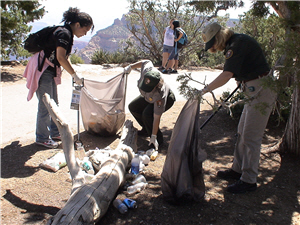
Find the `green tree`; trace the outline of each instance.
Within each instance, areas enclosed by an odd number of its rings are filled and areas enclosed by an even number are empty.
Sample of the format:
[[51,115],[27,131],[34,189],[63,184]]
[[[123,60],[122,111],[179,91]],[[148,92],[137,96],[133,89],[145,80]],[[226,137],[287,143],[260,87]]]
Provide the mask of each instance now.
[[84,64],[84,60],[79,56],[76,54],[74,53],[70,55],[70,60],[72,64]]
[[267,2],[258,2],[253,6],[258,15],[265,14],[269,14],[267,5],[271,5],[275,11],[282,20],[281,24],[282,24],[285,30],[285,40],[284,44],[281,48],[281,60],[279,69],[280,73],[280,81],[287,85],[290,84],[289,88],[291,93],[291,112],[285,130],[284,134],[279,145],[279,150],[295,154],[300,156],[300,125],[299,120],[300,122],[300,61],[299,57],[300,53],[300,14],[299,16],[300,5],[299,1],[273,1]]
[[18,58],[23,56],[27,56],[28,54],[22,47],[22,42],[25,38],[26,34],[31,31],[32,27],[26,24],[35,20],[42,18],[45,12],[44,7],[40,8],[41,4],[37,1],[1,1],[1,58],[8,60],[10,55],[14,55]]
[[[128,28],[134,37],[127,41],[128,45],[127,51],[135,53],[137,50],[139,53],[141,58],[147,58],[151,60],[155,63],[160,63],[162,55],[163,39],[163,31],[167,25],[168,27],[170,19],[175,18],[179,20],[182,28],[184,29],[188,36],[189,42],[187,46],[182,51],[180,55],[180,62],[185,65],[192,65],[197,64],[198,58],[196,52],[201,50],[203,47],[203,42],[199,34],[202,27],[207,18],[204,14],[200,16],[194,8],[187,4],[188,1],[180,0],[159,1],[145,0],[130,0],[130,10],[126,18],[128,22]],[[137,44],[134,44],[135,40]]]
[[256,16],[253,9],[252,9],[240,18],[240,28],[239,32],[244,33],[251,36],[259,42],[270,65],[274,65],[280,56],[281,55],[280,50],[277,46],[282,46],[284,42],[285,31],[282,25],[281,20],[277,15],[271,14],[267,16],[259,17]]

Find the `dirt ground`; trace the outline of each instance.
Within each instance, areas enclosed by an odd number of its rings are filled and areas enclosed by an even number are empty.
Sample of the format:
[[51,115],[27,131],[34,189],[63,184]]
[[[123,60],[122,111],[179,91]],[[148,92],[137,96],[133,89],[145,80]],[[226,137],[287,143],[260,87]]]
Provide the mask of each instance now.
[[[207,158],[203,163],[203,169],[206,192],[204,199],[200,202],[196,202],[179,205],[171,205],[163,200],[160,182],[161,175],[173,127],[180,112],[185,102],[176,102],[174,106],[162,116],[161,126],[166,144],[159,150],[159,154],[156,160],[150,162],[143,171],[148,183],[148,187],[139,193],[132,196],[127,196],[125,191],[121,187],[116,196],[122,199],[129,197],[137,202],[138,208],[130,210],[127,214],[121,214],[111,205],[105,215],[97,224],[213,224],[217,225],[242,224],[252,225],[269,224],[300,224],[300,180],[299,159],[287,154],[281,154],[271,149],[278,141],[284,131],[284,124],[278,124],[270,119],[267,127],[263,141],[258,181],[258,189],[254,192],[242,194],[232,194],[225,191],[226,186],[234,181],[219,180],[216,176],[217,171],[231,167],[236,131],[238,120],[231,118],[225,110],[220,110],[204,128],[201,132],[201,147],[207,152]],[[5,225],[32,224],[45,224],[48,218],[55,215],[66,203],[70,195],[71,185],[69,181],[68,168],[65,167],[55,173],[40,168],[39,164],[59,150],[51,150],[35,145],[34,138],[22,143],[17,139],[1,149],[1,224]],[[96,136],[84,131],[80,135],[86,150],[110,146],[114,149],[119,142],[119,133],[112,137],[104,137]],[[7,70],[2,67],[1,76],[1,85],[13,85],[17,82],[25,82],[21,78],[24,67],[16,66]],[[212,112],[207,105],[201,104],[200,123],[204,122]],[[147,150],[148,141],[144,138],[138,137],[138,150]],[[139,129],[139,127],[131,115],[127,113],[127,119],[134,121],[134,125]]]

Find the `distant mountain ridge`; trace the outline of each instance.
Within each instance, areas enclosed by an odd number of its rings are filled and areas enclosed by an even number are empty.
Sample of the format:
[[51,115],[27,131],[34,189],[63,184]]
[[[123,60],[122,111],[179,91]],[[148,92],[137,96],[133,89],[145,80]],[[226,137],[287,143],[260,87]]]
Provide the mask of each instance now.
[[126,22],[124,14],[122,18],[123,19],[115,19],[113,24],[110,26],[101,30],[97,31],[97,32],[91,39],[85,47],[79,51],[78,55],[86,62],[84,63],[90,63],[91,59],[91,57],[95,51],[100,49],[104,50],[108,52],[113,52],[117,50],[121,47],[121,43],[124,39],[125,40],[131,36],[131,34],[128,30],[126,26]]

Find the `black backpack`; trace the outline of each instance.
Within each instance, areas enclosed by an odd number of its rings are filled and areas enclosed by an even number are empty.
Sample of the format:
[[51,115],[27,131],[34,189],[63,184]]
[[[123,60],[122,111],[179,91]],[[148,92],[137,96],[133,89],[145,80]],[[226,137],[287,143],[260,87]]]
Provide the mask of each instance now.
[[51,49],[53,48],[53,44],[51,41],[52,36],[55,31],[59,26],[49,26],[29,35],[28,37],[24,42],[24,49],[26,50],[30,53],[34,54],[43,50],[44,50],[45,54],[44,59],[43,57],[42,63],[38,62],[38,70],[41,71],[46,57],[47,59],[50,55],[55,49]]
[[34,33],[30,34],[26,40],[24,42],[24,49],[33,54],[39,52],[43,50],[45,50],[50,46],[49,41],[51,37],[54,32],[58,27],[59,26],[48,26],[50,27],[46,27]]

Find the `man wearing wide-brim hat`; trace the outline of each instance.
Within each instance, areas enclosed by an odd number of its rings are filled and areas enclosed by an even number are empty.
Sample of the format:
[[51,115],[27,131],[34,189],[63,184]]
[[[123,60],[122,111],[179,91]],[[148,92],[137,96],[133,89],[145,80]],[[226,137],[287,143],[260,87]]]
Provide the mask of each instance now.
[[154,148],[157,150],[159,146],[163,146],[163,135],[159,127],[160,123],[160,119],[163,113],[173,106],[175,101],[175,97],[169,86],[165,83],[161,76],[161,73],[154,67],[153,63],[149,60],[142,60],[126,67],[125,66],[124,72],[128,74],[132,69],[141,68],[141,75],[137,83],[139,90],[141,95],[134,99],[128,106],[131,113],[135,118],[142,128],[138,133],[140,135],[147,135],[150,137],[149,146]]
[[[276,98],[276,94],[270,89],[262,86],[262,81],[268,79],[272,79],[269,66],[261,48],[257,42],[251,36],[236,33],[232,30],[221,26],[218,23],[214,22],[209,24],[203,29],[202,36],[205,43],[205,50],[214,53],[218,51],[224,51],[225,59],[224,70],[217,78],[200,91],[201,94],[204,94],[222,86],[228,82],[233,77],[241,86],[246,99],[243,111],[239,123],[237,132],[238,136],[234,151],[234,160],[231,168],[224,171],[219,171],[216,175],[220,178],[228,180],[237,180],[237,182],[228,186],[227,191],[233,193],[241,193],[257,190],[257,181],[261,144],[264,131],[266,126]],[[257,106],[261,106],[264,105],[263,112],[259,110]]]

